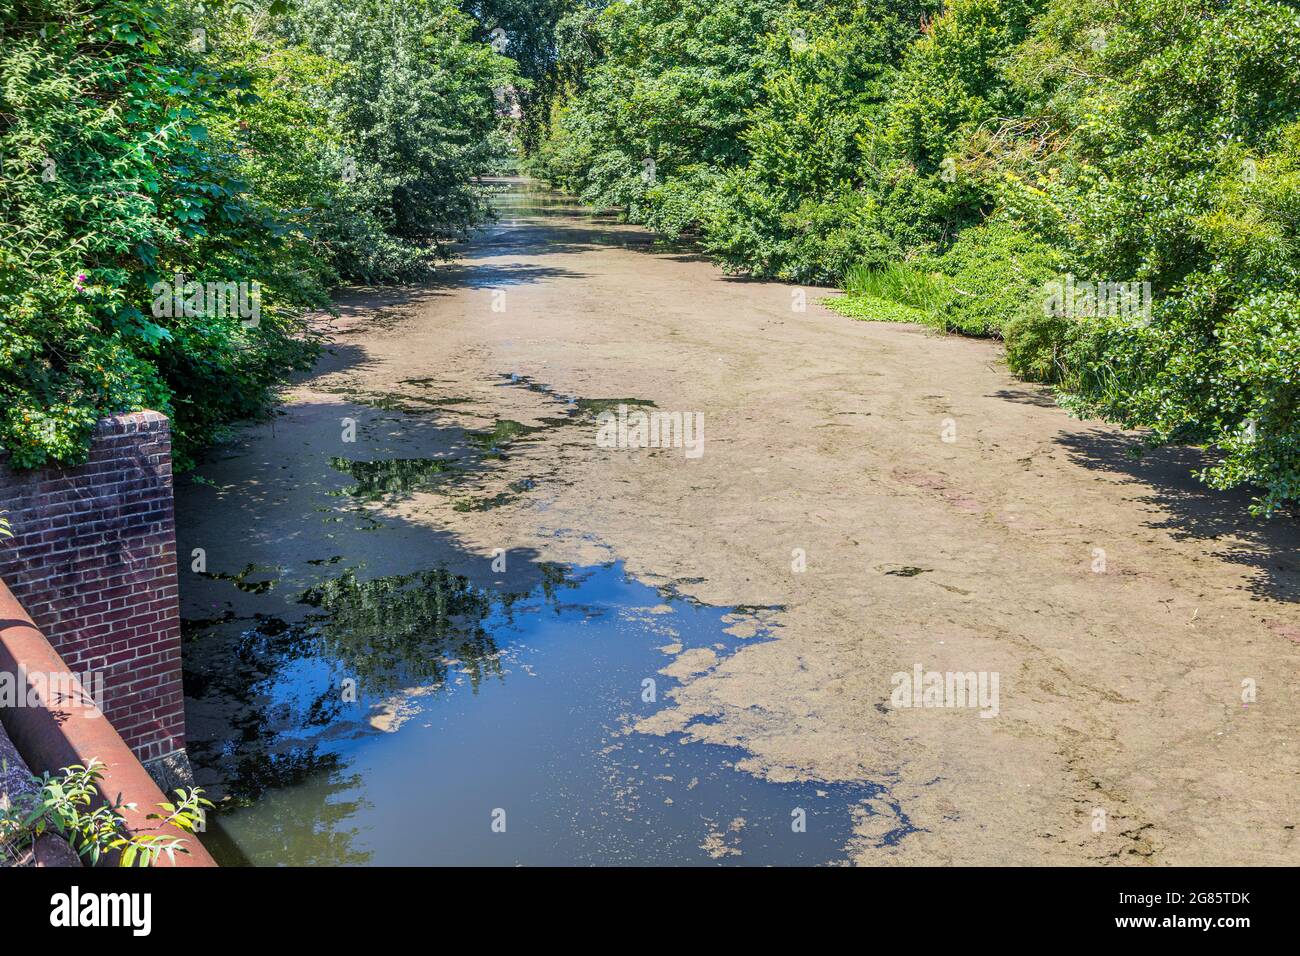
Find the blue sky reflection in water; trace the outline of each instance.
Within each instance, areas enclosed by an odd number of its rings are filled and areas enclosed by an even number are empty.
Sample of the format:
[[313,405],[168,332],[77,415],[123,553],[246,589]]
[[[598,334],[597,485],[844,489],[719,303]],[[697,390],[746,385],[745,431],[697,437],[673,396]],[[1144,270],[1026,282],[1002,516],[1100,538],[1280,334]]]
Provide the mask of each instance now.
[[[749,640],[726,633],[730,611],[671,598],[626,576],[620,563],[579,569],[548,566],[547,581],[522,595],[477,588],[442,572],[402,576],[375,593],[349,572],[306,595],[319,613],[296,626],[270,619],[228,621],[200,629],[187,655],[187,690],[197,713],[242,683],[225,742],[193,747],[200,774],[217,772],[242,806],[222,811],[210,843],[223,863],[284,864],[822,864],[845,860],[855,812],[881,789],[869,784],[771,783],[734,768],[742,749],[635,732],[632,724],[663,706],[676,680],[660,672],[681,651],[705,647],[722,659]],[[358,681],[357,702],[341,702],[340,684],[350,677]],[[795,809],[806,812],[806,832],[791,829]],[[645,679],[656,681],[656,702],[643,701]],[[505,833],[492,831],[494,811],[504,811]]]

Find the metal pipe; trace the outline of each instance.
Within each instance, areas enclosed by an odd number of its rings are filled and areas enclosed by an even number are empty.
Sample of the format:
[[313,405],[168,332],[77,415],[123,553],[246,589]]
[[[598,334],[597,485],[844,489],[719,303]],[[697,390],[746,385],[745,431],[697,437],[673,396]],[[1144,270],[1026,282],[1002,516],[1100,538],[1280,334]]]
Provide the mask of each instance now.
[[[100,761],[103,777],[99,784],[100,798],[114,803],[119,795],[137,808],[119,810],[130,833],[138,835],[155,834],[184,838],[186,853],[176,853],[175,866],[210,867],[217,865],[196,835],[145,817],[150,813],[163,813],[158,806],[167,798],[88,694],[62,694],[38,707],[22,706],[0,707],[0,721],[22,757],[34,771],[53,771],[76,764],[87,765],[92,758]],[[71,675],[71,671],[21,606],[6,584],[0,579],[0,673],[56,676]],[[168,867],[172,863],[163,854],[154,866]],[[46,680],[47,686],[63,686],[63,681]]]

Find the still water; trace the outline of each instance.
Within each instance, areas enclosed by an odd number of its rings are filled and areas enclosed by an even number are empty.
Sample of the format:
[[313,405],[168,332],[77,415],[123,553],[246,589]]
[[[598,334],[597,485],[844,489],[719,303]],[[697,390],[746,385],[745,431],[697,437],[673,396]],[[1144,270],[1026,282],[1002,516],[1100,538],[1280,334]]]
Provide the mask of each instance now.
[[[349,574],[302,598],[317,610],[295,626],[272,619],[199,625],[187,653],[188,687],[196,701],[225,698],[237,739],[195,755],[223,771],[228,800],[210,844],[222,862],[262,864],[821,864],[843,859],[859,804],[880,792],[870,785],[775,784],[733,768],[742,750],[633,731],[635,721],[659,708],[676,681],[661,672],[679,649],[705,648],[724,658],[747,640],[726,633],[732,613],[679,599],[630,579],[618,563],[579,569],[549,567],[544,581],[528,593],[495,593],[439,571],[364,582]],[[356,680],[355,701],[340,690]]]

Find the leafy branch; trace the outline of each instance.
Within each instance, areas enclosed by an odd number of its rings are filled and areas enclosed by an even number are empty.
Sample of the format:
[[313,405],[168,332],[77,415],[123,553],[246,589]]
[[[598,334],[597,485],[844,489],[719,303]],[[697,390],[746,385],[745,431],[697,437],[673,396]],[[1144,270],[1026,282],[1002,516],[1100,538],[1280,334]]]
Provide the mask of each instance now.
[[[107,854],[118,851],[120,867],[150,866],[165,854],[174,864],[176,852],[187,853],[185,838],[156,834],[131,834],[120,811],[137,809],[136,804],[123,802],[120,793],[115,801],[93,807],[103,775],[102,762],[92,758],[86,766],[74,765],[63,768],[55,774],[46,773],[31,778],[38,789],[19,795],[9,807],[0,806],[0,845],[19,852],[48,832],[62,836],[77,854],[94,865]],[[201,788],[177,789],[177,802],[159,804],[165,814],[151,813],[145,817],[193,834],[202,825],[205,809],[214,805],[202,796]]]

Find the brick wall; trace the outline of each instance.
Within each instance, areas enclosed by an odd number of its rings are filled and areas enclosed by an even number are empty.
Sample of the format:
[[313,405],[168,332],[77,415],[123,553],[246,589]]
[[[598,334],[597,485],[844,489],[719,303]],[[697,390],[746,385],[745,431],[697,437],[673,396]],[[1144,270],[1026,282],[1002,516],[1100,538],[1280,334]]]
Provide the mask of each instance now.
[[6,510],[15,537],[0,543],[0,575],[74,673],[102,673],[105,715],[142,762],[169,756],[185,748],[169,423],[157,412],[138,412],[100,421],[87,462],[77,467],[14,471],[0,459],[0,509]]

